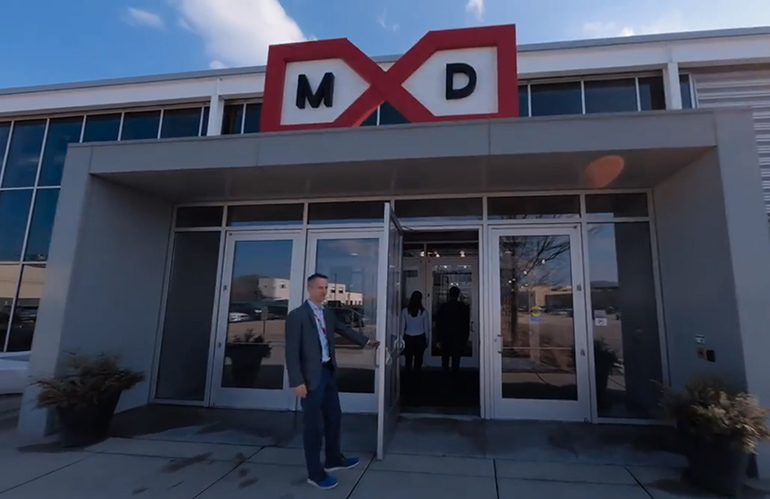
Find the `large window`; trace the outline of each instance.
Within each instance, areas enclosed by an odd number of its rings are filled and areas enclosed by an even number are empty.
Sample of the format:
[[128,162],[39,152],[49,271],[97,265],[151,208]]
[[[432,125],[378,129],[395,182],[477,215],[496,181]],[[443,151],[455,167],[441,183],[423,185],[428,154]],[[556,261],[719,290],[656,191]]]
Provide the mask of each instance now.
[[519,96],[519,116],[547,116],[644,111],[665,109],[665,94],[662,76],[588,78],[581,80],[550,82],[550,81],[535,82],[527,84],[521,83],[518,88]]

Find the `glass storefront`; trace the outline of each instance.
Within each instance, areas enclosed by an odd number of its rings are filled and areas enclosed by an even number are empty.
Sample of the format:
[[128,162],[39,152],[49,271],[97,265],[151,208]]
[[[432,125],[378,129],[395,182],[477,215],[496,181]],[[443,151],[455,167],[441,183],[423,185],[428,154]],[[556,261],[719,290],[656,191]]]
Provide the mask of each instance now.
[[[482,417],[595,421],[606,420],[646,420],[659,418],[657,381],[664,381],[666,360],[661,338],[652,222],[646,193],[561,193],[554,195],[460,197],[456,199],[397,199],[390,203],[407,231],[429,231],[430,237],[418,246],[405,241],[401,295],[410,287],[430,287],[432,298],[440,301],[451,286],[458,286],[472,309],[478,337],[462,355],[479,369]],[[345,324],[374,339],[378,335],[379,265],[384,234],[381,200],[195,206],[178,208],[162,344],[155,390],[155,399],[192,401],[207,405],[296,409],[284,370],[283,334],[286,314],[304,301],[305,276],[318,271],[330,277],[326,304]],[[378,369],[376,350],[361,350],[338,336],[336,340],[341,398],[345,412],[377,412]],[[451,239],[454,230],[478,233],[473,251]],[[431,283],[409,263],[430,260]],[[182,367],[191,374],[182,380],[175,373]],[[616,90],[620,99],[625,89],[620,81]],[[427,356],[439,355],[431,344]],[[195,302],[195,314],[184,313]]]

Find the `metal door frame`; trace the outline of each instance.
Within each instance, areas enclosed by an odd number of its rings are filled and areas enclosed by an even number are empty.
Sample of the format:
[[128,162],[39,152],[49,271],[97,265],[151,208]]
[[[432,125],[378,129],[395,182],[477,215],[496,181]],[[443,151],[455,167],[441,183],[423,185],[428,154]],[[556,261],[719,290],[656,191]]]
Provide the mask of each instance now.
[[[544,225],[510,225],[489,227],[486,239],[488,240],[486,256],[488,285],[486,290],[489,333],[486,338],[489,342],[487,349],[489,412],[490,417],[496,419],[523,419],[569,421],[592,421],[592,384],[589,339],[590,332],[586,317],[586,294],[584,282],[582,242],[580,224]],[[570,256],[573,293],[573,319],[578,397],[576,401],[518,399],[502,399],[502,366],[500,325],[500,274],[499,237],[504,236],[537,236],[541,235],[566,235],[570,237]]]
[[225,250],[219,296],[212,368],[210,372],[210,406],[222,407],[279,410],[294,410],[296,405],[294,396],[289,387],[288,376],[284,364],[283,375],[283,385],[281,389],[261,389],[225,388],[221,386],[230,303],[231,284],[236,244],[240,242],[292,240],[289,311],[301,305],[304,284],[302,263],[305,257],[305,239],[303,230],[294,230],[239,232],[227,232],[225,238]]

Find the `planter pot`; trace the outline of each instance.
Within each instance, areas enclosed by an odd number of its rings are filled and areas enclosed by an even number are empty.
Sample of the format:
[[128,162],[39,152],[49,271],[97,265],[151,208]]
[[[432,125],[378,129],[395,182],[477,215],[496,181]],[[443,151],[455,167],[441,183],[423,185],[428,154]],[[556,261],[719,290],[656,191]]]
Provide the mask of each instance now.
[[683,439],[684,449],[688,464],[685,475],[693,484],[715,493],[731,497],[739,497],[746,477],[750,455],[742,449],[741,440],[733,437],[716,437],[706,438],[680,429]]
[[268,344],[260,343],[256,344],[243,344],[230,346],[227,353],[230,358],[232,363],[229,367],[230,382],[229,386],[240,388],[256,388],[261,366],[262,360],[270,356],[271,348]]
[[83,447],[104,440],[108,435],[111,421],[122,391],[116,391],[105,395],[95,404],[75,407],[57,408],[56,411],[60,428],[60,442],[63,447]]

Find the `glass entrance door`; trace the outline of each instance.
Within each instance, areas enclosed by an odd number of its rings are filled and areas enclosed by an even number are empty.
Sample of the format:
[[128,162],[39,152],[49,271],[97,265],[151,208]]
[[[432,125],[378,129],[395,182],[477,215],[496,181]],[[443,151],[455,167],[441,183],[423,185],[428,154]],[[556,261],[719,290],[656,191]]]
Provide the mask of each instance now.
[[494,416],[503,419],[548,419],[581,421],[590,419],[589,378],[581,249],[578,228],[543,228],[491,229],[490,259],[492,278],[492,321],[495,347],[492,365]]
[[403,344],[399,332],[401,305],[401,270],[403,231],[388,202],[384,207],[385,230],[380,246],[378,295],[380,298],[377,311],[378,317],[377,339],[382,343],[377,351],[378,377],[378,424],[377,455],[378,459],[383,459],[387,446],[392,438],[398,419],[400,404],[400,372],[399,359]]
[[289,388],[284,366],[285,352],[285,321],[289,311],[301,304],[303,292],[302,259],[304,251],[301,234],[273,232],[269,234],[247,233],[228,233],[223,274],[212,382],[212,404],[218,406],[285,410],[294,408],[294,398]]
[[[325,305],[335,313],[339,319],[354,329],[372,339],[377,338],[378,314],[378,304],[384,297],[378,294],[378,276],[383,229],[369,230],[336,230],[318,229],[308,231],[308,251],[305,271],[308,276],[317,272],[329,277],[329,290]],[[338,367],[337,376],[342,411],[350,413],[376,413],[378,409],[376,394],[376,350],[362,348],[335,334],[335,348]]]

